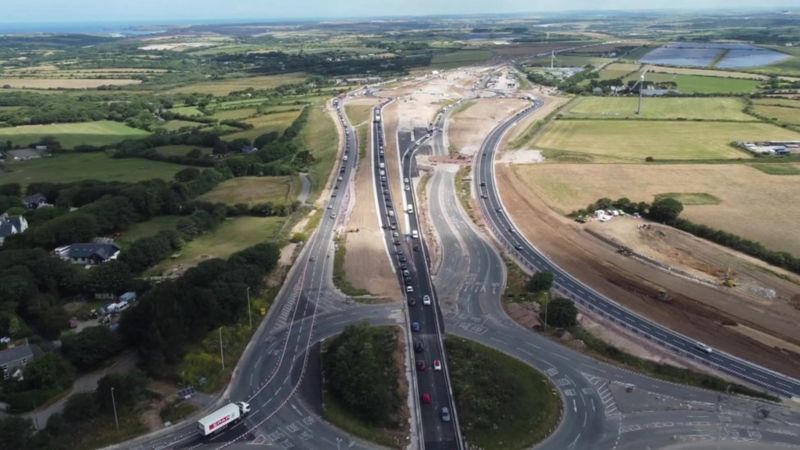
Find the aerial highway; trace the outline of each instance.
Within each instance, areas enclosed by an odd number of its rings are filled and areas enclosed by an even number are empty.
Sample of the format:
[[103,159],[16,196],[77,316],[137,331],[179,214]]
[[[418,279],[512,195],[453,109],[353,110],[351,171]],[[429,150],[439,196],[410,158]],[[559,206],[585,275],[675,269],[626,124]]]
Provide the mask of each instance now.
[[[797,416],[784,409],[780,414],[785,416],[770,425],[754,427],[753,413],[759,407],[774,409],[774,405],[742,398],[726,398],[721,402],[718,393],[658,380],[604,363],[551,340],[539,333],[522,327],[508,317],[501,304],[501,295],[505,286],[505,265],[498,251],[471,220],[458,201],[455,183],[455,165],[440,165],[434,168],[428,189],[427,201],[430,220],[441,251],[441,258],[435,266],[435,283],[445,317],[448,333],[476,341],[515,357],[534,367],[547,376],[562,398],[563,409],[561,425],[536,449],[629,449],[656,448],[682,442],[747,440],[751,442],[789,444],[799,435]],[[447,154],[447,120],[452,107],[438,117],[432,142],[433,153],[439,157]]]
[[[377,195],[379,220],[385,232],[386,245],[392,255],[392,262],[405,295],[413,350],[418,410],[422,429],[422,446],[430,450],[461,449],[462,445],[455,406],[449,381],[449,376],[442,337],[443,333],[441,316],[435,291],[428,272],[427,253],[415,213],[411,212],[415,206],[408,173],[410,169],[403,157],[400,172],[404,195],[400,202],[393,202],[391,191],[391,176],[386,162],[388,150],[385,146],[381,105],[373,110],[373,127],[371,152],[374,182]],[[422,136],[415,142],[410,142],[407,136],[398,136],[398,157],[402,154],[409,155],[408,151],[428,136]],[[400,224],[401,217],[405,220],[408,233],[404,234]]]
[[475,185],[481,198],[481,209],[492,232],[511,255],[530,271],[549,271],[554,273],[556,290],[585,309],[615,322],[679,355],[693,359],[748,383],[784,397],[800,396],[800,381],[748,362],[734,356],[710,348],[692,339],[670,330],[634,313],[589,287],[559,267],[523,236],[517,232],[518,228],[504,206],[495,181],[494,170],[494,158],[503,136],[521,120],[541,106],[541,100],[536,100],[533,104],[513,116],[493,129],[484,141],[476,156]]
[[[195,424],[197,418],[113,447],[119,448],[146,449],[183,448],[223,448],[255,440],[268,445],[275,433],[274,423],[293,413],[290,406],[296,406],[293,399],[305,374],[311,347],[321,339],[337,334],[347,325],[364,321],[380,324],[402,323],[401,310],[395,305],[368,306],[351,304],[332,286],[333,236],[340,224],[340,215],[350,199],[349,185],[357,162],[357,137],[341,107],[336,112],[345,136],[344,145],[331,189],[331,193],[320,226],[305,244],[267,316],[258,328],[237,365],[228,388],[215,403],[206,409],[206,413],[229,401],[248,401],[253,410],[243,421],[208,440],[201,440]],[[310,448],[330,449],[337,442],[345,442],[349,448],[374,448],[354,439],[317,419],[307,426],[316,437],[310,440],[297,436],[293,438]],[[291,442],[291,435],[282,435],[280,442]]]

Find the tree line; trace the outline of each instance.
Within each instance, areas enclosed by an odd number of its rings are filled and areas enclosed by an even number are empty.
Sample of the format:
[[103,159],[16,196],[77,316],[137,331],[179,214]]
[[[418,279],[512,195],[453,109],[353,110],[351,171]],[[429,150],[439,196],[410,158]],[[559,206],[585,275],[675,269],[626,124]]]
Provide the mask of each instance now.
[[246,295],[248,287],[256,294],[263,277],[277,265],[280,254],[279,245],[272,243],[263,243],[233,254],[228,260],[212,259],[190,269],[178,279],[165,281],[155,286],[139,300],[137,307],[123,312],[120,329],[127,342],[139,350],[142,366],[150,374],[163,377],[169,367],[179,362],[189,346],[201,339],[210,331],[219,326],[232,323],[246,312],[247,304]]

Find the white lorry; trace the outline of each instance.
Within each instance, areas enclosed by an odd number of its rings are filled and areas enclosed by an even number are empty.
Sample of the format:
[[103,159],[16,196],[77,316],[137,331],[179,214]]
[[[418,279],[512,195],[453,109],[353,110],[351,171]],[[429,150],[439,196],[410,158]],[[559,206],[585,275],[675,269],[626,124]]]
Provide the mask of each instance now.
[[202,418],[197,423],[198,427],[202,433],[203,437],[207,437],[220,431],[226,428],[230,425],[236,423],[250,412],[250,405],[245,402],[237,402],[235,403],[230,403]]

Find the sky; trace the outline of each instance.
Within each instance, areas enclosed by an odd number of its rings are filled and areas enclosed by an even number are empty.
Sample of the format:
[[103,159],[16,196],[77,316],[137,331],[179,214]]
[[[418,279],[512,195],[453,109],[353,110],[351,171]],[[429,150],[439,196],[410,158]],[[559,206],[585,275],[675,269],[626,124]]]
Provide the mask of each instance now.
[[473,14],[495,13],[546,12],[571,10],[630,9],[695,9],[776,8],[798,6],[797,0],[204,0],[203,0],[0,0],[0,23],[160,21],[171,23],[190,21],[239,19],[246,20],[363,17],[408,15]]

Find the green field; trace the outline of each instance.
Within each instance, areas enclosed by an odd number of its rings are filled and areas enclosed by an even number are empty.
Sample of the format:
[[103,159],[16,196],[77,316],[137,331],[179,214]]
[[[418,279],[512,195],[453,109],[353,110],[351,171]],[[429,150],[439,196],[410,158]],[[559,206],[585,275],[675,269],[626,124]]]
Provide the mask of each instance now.
[[249,108],[235,109],[217,111],[211,116],[215,119],[222,120],[239,120],[248,118],[256,114],[258,110],[254,106]]
[[104,120],[105,121],[36,125],[28,125],[4,128],[0,128],[0,140],[5,141],[10,140],[13,144],[22,146],[34,144],[44,137],[55,137],[64,148],[72,148],[77,145],[85,144],[94,145],[103,145],[115,143],[130,138],[139,138],[149,135],[147,131],[132,128],[122,123]]
[[[735,93],[744,93],[756,91],[761,83],[760,81],[747,79],[735,78],[728,78],[693,75],[658,73],[649,73],[645,76],[647,81],[656,82],[666,82],[668,81],[677,83],[677,89],[683,93],[707,93],[712,94]],[[628,76],[622,81],[626,82],[639,79],[639,74],[635,73]]]
[[619,63],[613,63],[608,65],[598,73],[601,80],[606,80],[625,77],[633,72],[637,71],[641,66],[639,64]]
[[171,94],[188,93],[192,93],[209,94],[217,96],[227,95],[232,92],[245,90],[249,88],[256,89],[269,89],[286,84],[301,83],[306,79],[306,75],[302,73],[290,73],[286,74],[228,79],[195,83],[169,90],[166,92]]
[[316,104],[311,107],[307,124],[298,136],[299,141],[312,153],[314,160],[308,173],[312,183],[312,192],[319,193],[323,187],[335,163],[339,142],[337,127],[328,112],[324,110],[322,104]]
[[507,355],[474,342],[449,336],[446,341],[448,362],[460,424],[466,438],[474,447],[489,450],[509,450],[529,448],[546,438],[558,425],[560,418],[561,400],[544,375],[520,361]]
[[172,270],[185,270],[211,258],[226,258],[235,252],[259,243],[278,238],[282,228],[287,219],[283,217],[241,217],[233,219],[228,219],[214,231],[203,235],[185,245],[176,256],[160,263],[148,271],[149,275],[166,273]]
[[754,105],[762,105],[779,106],[791,108],[800,108],[800,100],[796,99],[782,98],[760,98],[758,99],[753,99],[752,101]]
[[186,106],[182,107],[176,107],[169,110],[171,112],[185,116],[202,116],[203,112],[195,106]]
[[263,134],[275,131],[280,133],[290,126],[300,113],[300,110],[295,110],[264,115],[244,120],[247,123],[252,124],[254,128],[226,135],[222,138],[227,141],[231,141],[235,139],[243,138],[253,140]]
[[789,107],[768,105],[755,105],[753,108],[754,112],[759,115],[765,117],[789,124],[800,125],[800,108]]
[[182,165],[136,158],[114,159],[104,153],[77,153],[75,154],[61,154],[53,157],[33,160],[7,163],[4,167],[9,171],[0,175],[3,183],[18,183],[25,185],[35,182],[67,183],[91,179],[106,181],[132,182],[156,178],[171,180],[177,172],[186,167]]
[[634,97],[578,97],[562,114],[568,118],[607,118],[688,119],[723,120],[754,121],[754,117],[742,112],[745,106],[744,101],[738,98],[649,98],[643,99],[641,114],[637,116],[635,112],[637,107],[638,99]]
[[596,162],[643,162],[648,156],[658,160],[689,160],[751,158],[748,154],[732,147],[731,143],[738,141],[775,140],[800,140],[800,133],[768,124],[749,122],[693,122],[671,121],[595,120],[556,120],[548,126],[534,145],[544,150],[545,158],[558,161]]
[[800,166],[796,165],[789,164],[783,163],[763,163],[761,164],[751,164],[751,168],[752,167],[760,171],[770,175],[800,175]]
[[271,202],[275,204],[287,204],[295,201],[299,188],[299,178],[291,176],[274,176],[272,177],[239,177],[227,180],[221,183],[209,192],[200,196],[199,200],[224,203],[230,205],[241,203],[252,205],[260,203]]
[[195,128],[208,126],[206,124],[198,122],[181,120],[171,120],[165,122],[160,125],[161,128],[167,131],[177,131],[184,128]]
[[492,57],[492,52],[488,50],[473,49],[475,50],[459,50],[448,53],[442,53],[434,55],[431,62],[431,67],[442,68],[451,68],[466,65],[480,63]]
[[123,232],[121,237],[115,241],[125,248],[136,240],[140,238],[154,235],[162,230],[169,229],[174,229],[177,222],[181,216],[157,216],[143,222],[136,223]]
[[672,192],[668,193],[656,194],[653,199],[658,200],[666,198],[671,198],[677,200],[684,205],[716,205],[721,203],[721,200],[717,197],[708,193],[689,193]]

